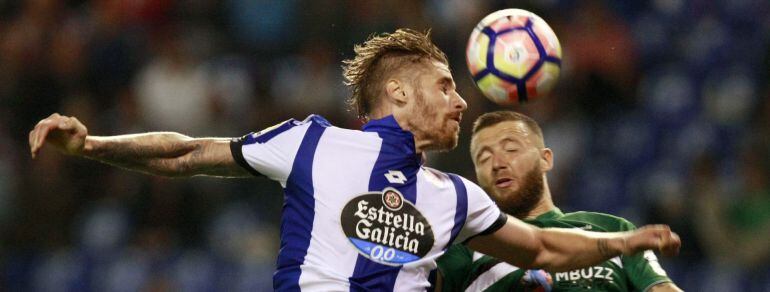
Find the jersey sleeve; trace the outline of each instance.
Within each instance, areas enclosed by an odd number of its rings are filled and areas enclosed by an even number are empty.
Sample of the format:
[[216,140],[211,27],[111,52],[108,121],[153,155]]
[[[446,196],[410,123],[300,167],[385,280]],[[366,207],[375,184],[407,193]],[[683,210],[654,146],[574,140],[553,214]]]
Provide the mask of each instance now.
[[250,133],[238,138],[234,138],[231,142],[230,146],[233,157],[237,163],[254,175],[263,175],[271,179],[279,182],[284,187],[293,165],[295,157],[309,126],[313,122],[310,118],[303,121],[299,121],[291,119],[255,133]]
[[[661,283],[672,282],[664,270],[659,263],[657,258],[653,251],[649,250],[630,256],[622,256],[621,258],[625,272],[636,291],[647,291],[653,286]],[[627,231],[637,229],[634,225],[626,220],[621,220],[620,225],[620,231]]]
[[466,223],[454,242],[464,242],[473,237],[492,233],[501,228],[507,222],[507,217],[484,191],[477,185],[464,178],[460,178],[466,186],[468,202]]
[[441,275],[441,283],[442,291],[465,291],[465,281],[472,271],[473,257],[472,251],[463,245],[459,244],[454,244],[437,260],[438,268]]

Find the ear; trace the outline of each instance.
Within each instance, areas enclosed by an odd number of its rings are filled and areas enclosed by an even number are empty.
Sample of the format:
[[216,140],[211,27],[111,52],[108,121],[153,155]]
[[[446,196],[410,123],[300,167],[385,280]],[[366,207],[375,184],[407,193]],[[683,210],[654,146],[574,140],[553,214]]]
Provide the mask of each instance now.
[[397,79],[389,79],[386,83],[385,87],[388,98],[392,100],[396,105],[402,105],[406,104],[408,99],[407,96],[407,92],[406,83],[401,81]]
[[551,149],[549,148],[544,148],[541,150],[540,165],[541,169],[545,172],[547,172],[551,170],[553,166],[553,154]]

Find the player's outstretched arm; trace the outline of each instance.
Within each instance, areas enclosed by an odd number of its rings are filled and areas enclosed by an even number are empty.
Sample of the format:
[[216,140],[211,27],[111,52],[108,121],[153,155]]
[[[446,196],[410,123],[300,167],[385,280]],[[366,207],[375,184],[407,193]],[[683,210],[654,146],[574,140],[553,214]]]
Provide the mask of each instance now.
[[579,229],[567,229],[555,228],[541,229],[527,224],[509,216],[506,224],[494,233],[473,238],[469,243],[469,247],[478,251],[496,257],[520,268],[540,268],[553,272],[568,271],[595,265],[622,254],[629,255],[646,250],[653,250],[658,251],[665,255],[676,255],[681,244],[678,236],[666,226],[660,225],[647,226],[628,232],[605,233],[584,231]]
[[251,176],[248,172],[237,164],[232,156],[228,138],[191,138],[178,133],[162,132],[104,137],[89,136],[87,129],[77,118],[64,116],[55,113],[39,122],[29,134],[30,149],[32,157],[36,157],[43,145],[47,143],[68,155],[85,157],[128,169],[156,175],[175,177],[202,175],[229,177]]

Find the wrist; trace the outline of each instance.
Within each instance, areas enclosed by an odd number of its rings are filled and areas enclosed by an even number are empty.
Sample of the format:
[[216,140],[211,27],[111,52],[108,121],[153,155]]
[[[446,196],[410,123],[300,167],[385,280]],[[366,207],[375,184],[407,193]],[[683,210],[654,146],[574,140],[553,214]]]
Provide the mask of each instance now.
[[621,234],[616,235],[618,236],[613,236],[605,238],[602,238],[597,241],[597,247],[601,255],[605,257],[610,258],[623,254],[625,254],[628,250],[627,241],[625,236]]
[[617,255],[629,254],[633,253],[628,243],[628,237],[626,233],[624,233],[619,236],[615,237],[613,241],[615,245]]
[[76,156],[87,157],[93,157],[94,149],[96,149],[99,141],[93,136],[86,136],[86,137],[84,141],[83,147],[80,153],[75,153]]

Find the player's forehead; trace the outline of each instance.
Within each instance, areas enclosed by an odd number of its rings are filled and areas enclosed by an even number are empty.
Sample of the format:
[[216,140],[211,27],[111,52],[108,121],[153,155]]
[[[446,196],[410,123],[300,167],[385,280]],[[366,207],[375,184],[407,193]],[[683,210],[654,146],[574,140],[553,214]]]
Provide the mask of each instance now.
[[473,151],[480,150],[484,146],[490,147],[508,142],[520,143],[524,144],[529,142],[534,134],[532,132],[522,121],[504,121],[482,129],[475,133],[472,138]]
[[453,81],[451,71],[448,65],[442,62],[436,60],[432,60],[430,65],[433,69],[434,73],[442,78],[447,78]]
[[420,78],[425,79],[422,81],[428,81],[432,83],[441,81],[454,82],[450,69],[448,65],[442,62],[437,60],[432,59],[426,62],[423,62],[419,69],[421,70]]

